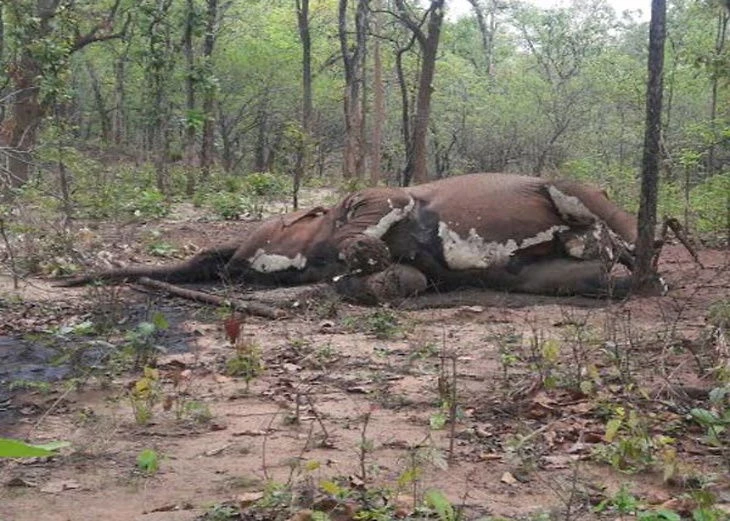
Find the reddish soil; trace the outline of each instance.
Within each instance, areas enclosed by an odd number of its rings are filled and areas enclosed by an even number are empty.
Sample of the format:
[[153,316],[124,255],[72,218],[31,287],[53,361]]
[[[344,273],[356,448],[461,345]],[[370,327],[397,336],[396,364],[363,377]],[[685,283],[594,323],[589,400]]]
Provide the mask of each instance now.
[[[72,443],[55,458],[0,462],[0,519],[4,521],[47,520],[192,520],[221,502],[247,505],[274,482],[321,497],[320,483],[340,479],[373,490],[382,486],[404,515],[427,489],[438,488],[471,519],[487,515],[517,518],[572,509],[574,520],[599,518],[590,507],[615,493],[624,482],[646,508],[686,508],[692,483],[705,479],[720,508],[730,511],[729,456],[703,442],[703,431],[687,418],[690,407],[708,407],[707,392],[718,385],[709,369],[730,363],[720,331],[707,322],[708,311],[730,294],[730,257],[727,251],[701,250],[702,269],[677,245],[666,247],[660,267],[673,288],[668,295],[613,303],[503,295],[472,290],[413,301],[396,310],[358,307],[324,298],[298,304],[282,301],[290,316],[282,321],[246,317],[240,342],[259,348],[266,368],[246,389],[243,378],[226,375],[226,362],[236,354],[223,331],[223,315],[214,309],[134,289],[54,289],[43,279],[30,279],[16,293],[6,277],[0,289],[3,339],[28,349],[60,342],[57,327],[104,319],[113,321],[114,329],[131,328],[156,310],[166,315],[171,327],[157,340],[170,350],[158,358],[160,395],[179,398],[168,411],[158,402],[147,425],[135,421],[128,396],[140,372],[112,373],[79,363],[76,390],[57,382],[48,389],[12,390],[0,404],[0,434],[39,443],[62,439]],[[250,224],[235,222],[180,222],[172,219],[147,225],[107,226],[89,232],[82,249],[96,266],[111,256],[125,262],[153,261],[144,245],[161,240],[175,247],[179,257],[246,232]],[[644,470],[621,473],[592,454],[603,445],[607,422],[619,407],[637,411],[648,435],[672,436],[676,470],[669,483],[661,475],[669,466],[671,450],[654,450]],[[448,380],[456,367],[457,421],[439,428]],[[146,448],[160,454],[159,470],[149,477],[137,468],[137,456]],[[94,338],[68,333],[63,346],[87,343]],[[102,338],[114,345],[123,344],[123,334],[113,332]],[[176,404],[195,404],[176,418]],[[0,375],[6,385],[18,380],[6,371]]]

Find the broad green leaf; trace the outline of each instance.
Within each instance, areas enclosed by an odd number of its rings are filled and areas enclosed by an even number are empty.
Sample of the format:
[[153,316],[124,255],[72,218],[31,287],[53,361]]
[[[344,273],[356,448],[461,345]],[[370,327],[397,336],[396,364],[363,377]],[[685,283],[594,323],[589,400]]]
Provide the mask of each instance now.
[[426,492],[424,499],[427,505],[436,512],[440,521],[453,521],[455,518],[455,514],[454,509],[450,502],[440,490],[433,489]]
[[662,510],[642,512],[638,514],[637,519],[640,521],[681,521],[681,516],[677,513],[673,511],[665,509],[660,509]]
[[0,438],[0,458],[25,458],[50,456],[55,454],[56,449],[70,445],[66,442],[55,442],[44,445],[31,445],[18,440],[4,438]]
[[708,426],[715,425],[718,421],[718,416],[714,412],[704,409],[699,408],[695,408],[690,411],[690,414],[696,421],[704,426]]

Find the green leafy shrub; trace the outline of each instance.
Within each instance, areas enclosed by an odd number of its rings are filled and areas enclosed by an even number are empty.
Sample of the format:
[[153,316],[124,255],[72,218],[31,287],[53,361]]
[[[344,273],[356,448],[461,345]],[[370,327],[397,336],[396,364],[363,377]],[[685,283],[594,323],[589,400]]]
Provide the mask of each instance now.
[[268,172],[255,172],[247,175],[243,179],[241,190],[247,195],[268,198],[273,198],[287,195],[290,183],[288,179],[283,176]]
[[695,222],[696,230],[701,233],[717,233],[726,230],[728,215],[728,199],[730,192],[730,171],[710,177],[690,191],[690,205],[695,215]]
[[159,470],[159,456],[157,452],[151,449],[144,449],[137,455],[137,468],[148,476],[153,475]]
[[150,188],[141,190],[135,194],[132,200],[127,203],[126,207],[129,213],[136,217],[159,218],[163,217],[169,213],[170,209],[165,197],[160,191],[155,188]]
[[236,193],[228,192],[209,193],[206,198],[206,204],[214,213],[218,217],[225,220],[234,220],[239,219],[241,215],[254,212],[254,206],[253,202],[245,196]]

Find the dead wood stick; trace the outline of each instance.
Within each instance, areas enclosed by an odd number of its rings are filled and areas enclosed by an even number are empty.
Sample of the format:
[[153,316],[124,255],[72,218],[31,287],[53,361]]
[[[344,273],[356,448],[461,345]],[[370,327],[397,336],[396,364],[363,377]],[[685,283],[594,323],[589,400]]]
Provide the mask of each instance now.
[[698,254],[692,245],[688,236],[684,228],[676,218],[669,217],[665,217],[662,226],[660,235],[661,239],[660,247],[657,250],[653,263],[655,270],[658,263],[659,254],[663,245],[666,240],[668,230],[672,230],[674,234],[690,254],[699,267],[705,269],[699,258]]
[[137,282],[142,285],[164,291],[169,293],[189,300],[227,307],[254,315],[275,319],[284,318],[287,314],[285,311],[259,303],[253,302],[245,302],[238,299],[227,298],[203,292],[180,287],[172,284],[152,279],[145,277],[141,277]]

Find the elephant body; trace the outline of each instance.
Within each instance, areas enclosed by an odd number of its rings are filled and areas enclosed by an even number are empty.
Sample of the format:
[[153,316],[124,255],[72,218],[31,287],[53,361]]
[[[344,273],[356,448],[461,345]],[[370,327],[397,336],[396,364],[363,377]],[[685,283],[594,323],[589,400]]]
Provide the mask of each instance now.
[[505,174],[467,174],[406,188],[370,188],[351,193],[331,208],[314,208],[268,219],[240,241],[202,252],[185,262],[172,266],[123,268],[67,279],[66,285],[83,284],[93,280],[117,282],[145,276],[170,282],[197,282],[218,279],[266,284],[300,284],[335,279],[337,288],[344,294],[373,301],[398,299],[433,287],[443,289],[475,285],[505,290],[545,294],[624,295],[629,289],[629,277],[611,277],[610,270],[617,261],[631,268],[637,229],[636,219],[609,200],[604,191],[584,184]]

